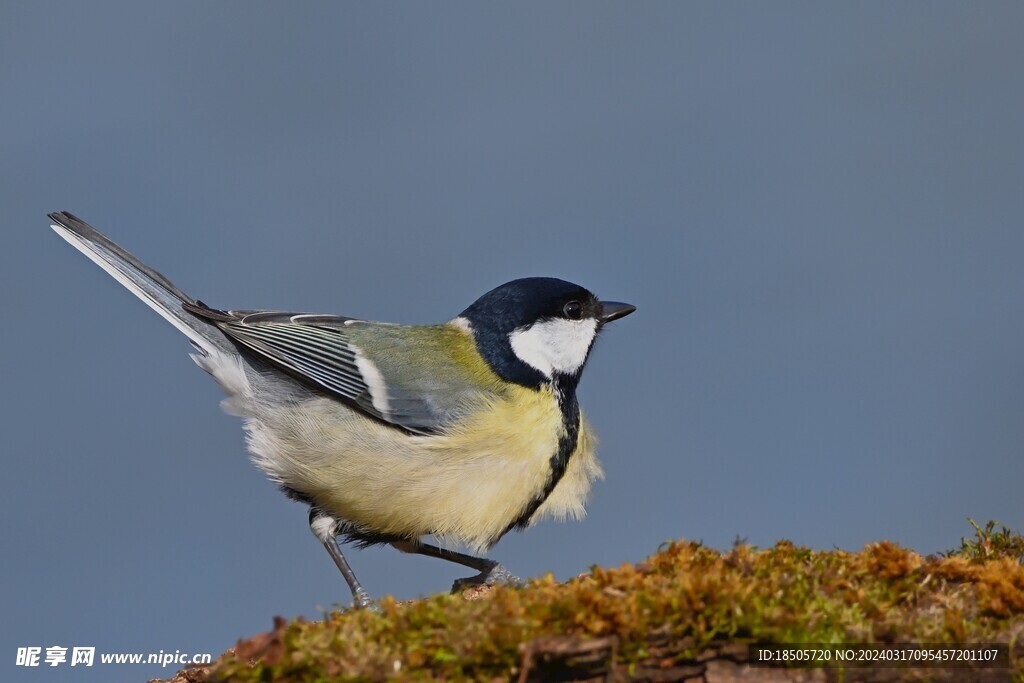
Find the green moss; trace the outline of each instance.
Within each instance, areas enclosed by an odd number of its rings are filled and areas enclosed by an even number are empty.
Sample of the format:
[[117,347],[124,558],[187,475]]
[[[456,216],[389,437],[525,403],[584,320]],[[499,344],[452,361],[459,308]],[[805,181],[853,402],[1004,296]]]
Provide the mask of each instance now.
[[[948,552],[946,556],[959,556],[978,562],[990,559],[1006,558],[1020,562],[1024,562],[1024,536],[1010,529],[999,521],[988,521],[983,529],[972,519],[968,517],[968,521],[974,529],[976,535],[972,540],[962,536],[960,547]],[[999,524],[999,530],[994,529]]]
[[[410,680],[514,679],[524,659],[523,645],[544,637],[575,636],[579,642],[615,642],[615,664],[623,669],[681,666],[725,644],[764,642],[800,643],[917,642],[1003,642],[1024,632],[1024,566],[1020,563],[1021,536],[992,525],[974,528],[979,536],[948,556],[925,557],[889,542],[873,543],[860,552],[817,551],[782,541],[767,550],[740,544],[725,553],[686,540],[670,543],[642,563],[614,568],[593,567],[589,574],[561,585],[548,575],[523,588],[495,587],[477,601],[445,594],[409,603],[383,599],[380,612],[352,611],[332,613],[322,622],[277,622],[273,632],[239,644],[235,654],[222,657],[207,675],[208,680],[259,681],[378,680],[388,677]],[[1016,676],[1024,677],[1024,663],[1017,661]]]

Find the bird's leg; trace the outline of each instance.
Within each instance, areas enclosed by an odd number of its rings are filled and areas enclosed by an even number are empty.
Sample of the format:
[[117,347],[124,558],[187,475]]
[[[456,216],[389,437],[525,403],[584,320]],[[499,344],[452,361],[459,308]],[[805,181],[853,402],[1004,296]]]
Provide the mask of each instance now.
[[415,540],[391,542],[391,545],[403,553],[419,554],[445,560],[478,570],[480,573],[476,576],[456,580],[453,584],[452,593],[458,593],[468,587],[476,585],[492,585],[498,583],[517,585],[523,582],[512,574],[503,565],[490,559],[478,557],[441,548]]
[[361,585],[341,551],[336,536],[337,520],[322,510],[316,507],[310,507],[309,523],[311,531],[323,544],[347,583],[352,593],[354,603],[357,608],[368,608],[374,605],[369,595]]

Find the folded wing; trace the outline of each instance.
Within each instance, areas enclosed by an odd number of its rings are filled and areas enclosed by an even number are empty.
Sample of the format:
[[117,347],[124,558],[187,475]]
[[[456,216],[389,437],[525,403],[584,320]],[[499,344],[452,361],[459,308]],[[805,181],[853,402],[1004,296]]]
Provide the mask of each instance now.
[[210,320],[239,345],[303,382],[314,386],[379,420],[414,434],[437,434],[489,391],[455,363],[443,344],[438,344],[428,329],[362,321],[344,317],[320,314],[301,314],[267,311],[217,311],[200,303],[184,305],[187,310]]

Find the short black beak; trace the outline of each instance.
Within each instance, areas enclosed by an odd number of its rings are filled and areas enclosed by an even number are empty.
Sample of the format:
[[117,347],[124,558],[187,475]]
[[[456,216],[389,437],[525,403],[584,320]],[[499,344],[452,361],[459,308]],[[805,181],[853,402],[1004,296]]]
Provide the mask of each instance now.
[[635,311],[636,307],[626,303],[607,301],[601,301],[601,312],[597,319],[603,324],[613,321],[626,316]]

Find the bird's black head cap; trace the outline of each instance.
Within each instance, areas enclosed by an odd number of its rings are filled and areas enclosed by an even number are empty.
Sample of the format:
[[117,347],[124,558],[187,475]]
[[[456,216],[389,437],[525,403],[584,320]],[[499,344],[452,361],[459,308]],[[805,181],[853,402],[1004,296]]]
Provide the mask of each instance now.
[[528,327],[542,320],[561,318],[576,320],[591,318],[600,320],[602,305],[595,295],[582,286],[556,278],[532,277],[511,281],[487,292],[459,315],[471,324],[479,352],[502,379],[529,387],[537,387],[549,381],[542,372],[522,361],[511,348],[509,336],[514,330]]

